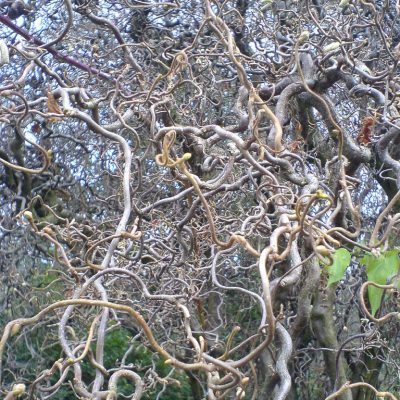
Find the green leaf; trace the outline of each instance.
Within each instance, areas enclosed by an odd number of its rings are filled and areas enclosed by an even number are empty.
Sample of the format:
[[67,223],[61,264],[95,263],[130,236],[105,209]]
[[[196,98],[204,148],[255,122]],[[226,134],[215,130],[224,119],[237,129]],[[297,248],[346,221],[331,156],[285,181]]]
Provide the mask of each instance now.
[[[390,279],[397,274],[400,266],[400,261],[398,256],[399,250],[397,249],[384,252],[377,257],[371,254],[367,254],[361,259],[361,263],[365,265],[367,274],[368,280],[378,284],[384,285],[389,283]],[[368,297],[371,308],[372,315],[374,315],[379,308],[382,301],[383,289],[377,288],[371,285],[368,288]]]
[[338,248],[333,255],[333,261],[332,265],[328,266],[327,269],[329,276],[327,285],[328,287],[333,284],[343,279],[346,268],[350,265],[351,256],[348,250],[344,248]]

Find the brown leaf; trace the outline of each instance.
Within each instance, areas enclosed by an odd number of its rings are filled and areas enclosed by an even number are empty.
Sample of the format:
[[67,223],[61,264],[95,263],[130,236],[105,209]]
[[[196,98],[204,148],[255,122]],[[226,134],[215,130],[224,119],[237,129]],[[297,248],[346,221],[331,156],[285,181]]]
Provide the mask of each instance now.
[[302,124],[298,121],[297,120],[295,128],[295,132],[297,137],[300,136],[301,132],[302,134],[303,129]]
[[359,134],[357,138],[358,143],[366,146],[371,143],[371,134],[375,124],[375,119],[372,117],[368,117],[364,118],[362,126]]
[[35,122],[32,126],[32,132],[37,133],[39,133],[41,130],[41,124],[37,122]]
[[[58,114],[62,115],[63,114],[52,92],[49,91],[47,94],[47,101],[48,111],[51,113]],[[55,122],[60,120],[60,118],[56,117],[50,117],[49,120],[51,122]]]
[[288,144],[288,148],[290,152],[295,153],[301,149],[304,143],[304,141],[302,138],[300,139],[295,140]]

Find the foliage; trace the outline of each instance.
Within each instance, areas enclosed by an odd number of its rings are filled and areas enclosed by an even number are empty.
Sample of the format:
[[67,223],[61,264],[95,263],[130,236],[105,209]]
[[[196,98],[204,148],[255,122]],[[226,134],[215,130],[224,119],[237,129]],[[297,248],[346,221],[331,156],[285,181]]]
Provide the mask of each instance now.
[[338,248],[333,255],[333,263],[327,268],[329,276],[327,285],[329,286],[340,281],[344,276],[346,269],[350,264],[351,255],[347,249],[343,248]]
[[[394,278],[398,275],[400,267],[400,261],[399,256],[400,250],[394,249],[395,250],[383,251],[378,255],[368,254],[361,259],[361,263],[365,265],[368,279],[370,281],[379,284],[384,285],[392,283]],[[368,296],[372,314],[375,315],[381,304],[383,293],[383,289],[378,288],[370,285],[368,288]]]
[[[387,251],[379,251],[378,255],[369,253],[363,256],[359,262],[366,267],[366,272],[368,281],[382,285],[386,285],[392,283],[398,284],[398,276],[400,268],[400,260],[399,256],[400,250],[396,249]],[[326,267],[329,277],[327,284],[328,287],[333,284],[338,282],[344,278],[346,269],[350,266],[351,255],[347,249],[340,248],[333,254],[333,261],[332,265]],[[383,290],[370,284],[368,287],[368,297],[371,308],[372,315],[375,315],[382,302]]]

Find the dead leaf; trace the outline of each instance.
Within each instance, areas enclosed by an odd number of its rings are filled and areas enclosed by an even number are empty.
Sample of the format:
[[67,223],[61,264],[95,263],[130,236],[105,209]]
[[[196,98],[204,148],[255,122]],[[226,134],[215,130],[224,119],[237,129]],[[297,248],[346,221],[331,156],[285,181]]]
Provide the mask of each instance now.
[[[48,111],[51,113],[63,115],[63,113],[60,108],[52,92],[49,91],[47,94],[47,101]],[[49,119],[50,122],[56,122],[60,120],[60,118],[52,116]]]
[[358,143],[366,146],[370,144],[371,142],[371,136],[375,123],[375,118],[371,117],[367,117],[365,118],[364,118],[362,126],[359,134],[357,138]]
[[32,126],[32,132],[37,133],[39,133],[41,130],[41,124],[37,122],[35,122]]

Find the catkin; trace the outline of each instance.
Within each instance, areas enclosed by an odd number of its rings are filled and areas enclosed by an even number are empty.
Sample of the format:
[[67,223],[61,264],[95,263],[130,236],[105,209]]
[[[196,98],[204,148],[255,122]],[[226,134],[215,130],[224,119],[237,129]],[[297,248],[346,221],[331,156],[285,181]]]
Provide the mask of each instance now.
[[5,42],[1,40],[0,41],[0,66],[4,65],[9,63],[9,53],[8,48]]

